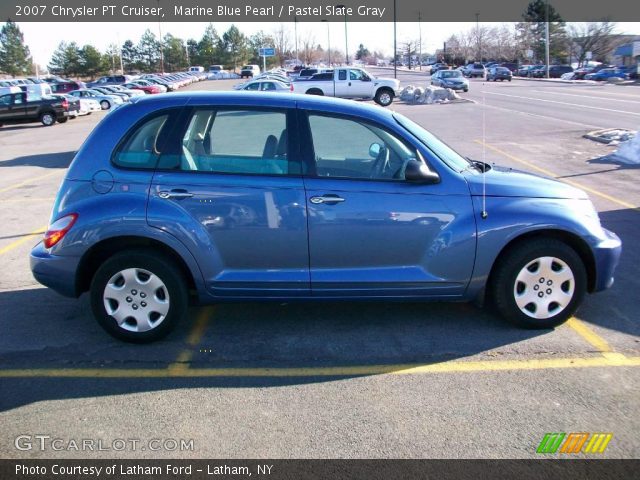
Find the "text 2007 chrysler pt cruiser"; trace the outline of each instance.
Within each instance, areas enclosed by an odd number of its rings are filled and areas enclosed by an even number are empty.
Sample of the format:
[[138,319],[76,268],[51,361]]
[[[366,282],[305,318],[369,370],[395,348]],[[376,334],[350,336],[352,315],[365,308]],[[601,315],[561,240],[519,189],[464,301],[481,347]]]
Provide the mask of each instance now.
[[38,281],[65,295],[76,296],[90,290],[92,309],[99,323],[112,335],[128,341],[149,341],[167,334],[185,312],[191,293],[200,303],[255,300],[330,299],[491,300],[504,317],[525,328],[547,328],[559,325],[573,314],[586,294],[610,287],[621,250],[619,237],[601,227],[596,211],[584,192],[556,181],[463,158],[424,129],[398,113],[353,102],[307,96],[240,93],[190,93],[142,99],[120,107],[103,119],[76,155],[57,196],[47,233],[31,254],[31,268]]

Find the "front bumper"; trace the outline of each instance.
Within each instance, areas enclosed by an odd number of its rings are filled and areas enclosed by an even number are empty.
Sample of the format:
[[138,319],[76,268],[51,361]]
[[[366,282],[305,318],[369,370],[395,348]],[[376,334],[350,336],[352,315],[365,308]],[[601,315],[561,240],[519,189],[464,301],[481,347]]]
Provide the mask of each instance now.
[[76,287],[76,273],[80,258],[76,257],[59,256],[53,255],[46,249],[41,240],[32,250],[30,254],[30,267],[33,275],[36,280],[43,285],[67,297],[77,297],[78,293]]
[[605,233],[606,238],[593,248],[595,263],[596,276],[593,291],[595,292],[604,290],[610,288],[614,282],[614,273],[620,258],[622,247],[621,241],[617,235],[609,230],[603,229]]

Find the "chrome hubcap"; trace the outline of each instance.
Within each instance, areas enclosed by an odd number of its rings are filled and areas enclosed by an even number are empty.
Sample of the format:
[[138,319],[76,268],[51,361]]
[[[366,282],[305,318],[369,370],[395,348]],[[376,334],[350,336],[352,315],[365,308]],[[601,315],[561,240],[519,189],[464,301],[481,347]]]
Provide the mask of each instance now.
[[388,93],[384,93],[380,95],[380,100],[382,104],[387,104],[391,102],[391,97]]
[[536,319],[546,319],[556,315],[564,310],[568,305],[573,297],[575,289],[575,281],[573,273],[569,266],[562,260],[554,257],[540,257],[528,263],[517,275],[514,287],[514,297],[517,305],[524,314]]
[[103,293],[103,301],[107,314],[115,319],[121,329],[133,332],[144,332],[154,329],[165,319],[170,307],[170,300],[167,288],[160,278],[146,270],[138,268],[130,268],[118,272],[109,279]]

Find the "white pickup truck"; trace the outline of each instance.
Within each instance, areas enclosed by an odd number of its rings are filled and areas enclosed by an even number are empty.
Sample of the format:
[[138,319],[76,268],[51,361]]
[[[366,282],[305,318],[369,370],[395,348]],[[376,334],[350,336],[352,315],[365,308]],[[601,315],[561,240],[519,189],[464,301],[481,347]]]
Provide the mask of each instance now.
[[334,69],[333,73],[322,73],[314,75],[308,79],[299,79],[292,83],[294,93],[299,93],[347,98],[372,99],[381,106],[387,106],[391,104],[395,96],[399,94],[399,81],[391,78],[377,78],[370,74],[365,69],[344,67]]

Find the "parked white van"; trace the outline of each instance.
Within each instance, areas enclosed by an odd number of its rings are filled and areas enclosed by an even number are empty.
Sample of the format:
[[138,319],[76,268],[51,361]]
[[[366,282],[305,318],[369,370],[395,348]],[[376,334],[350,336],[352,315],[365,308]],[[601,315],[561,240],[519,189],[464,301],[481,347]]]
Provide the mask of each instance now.
[[202,73],[204,72],[204,67],[200,66],[193,66],[189,67],[189,72],[193,72]]
[[240,74],[241,78],[247,77],[247,78],[251,77],[255,77],[261,73],[261,68],[257,65],[246,65],[242,67]]

